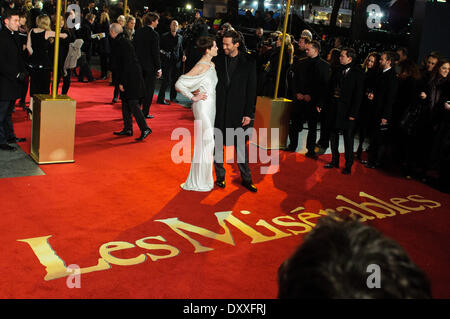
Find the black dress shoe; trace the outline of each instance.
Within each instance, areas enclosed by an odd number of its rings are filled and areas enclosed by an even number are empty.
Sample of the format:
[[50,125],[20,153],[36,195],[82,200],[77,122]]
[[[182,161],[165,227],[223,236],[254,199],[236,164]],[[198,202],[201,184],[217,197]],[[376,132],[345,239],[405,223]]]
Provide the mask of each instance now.
[[217,181],[216,179],[215,185],[216,185],[221,188],[225,188],[225,180],[223,179],[218,179]]
[[26,138],[19,138],[15,137],[17,138],[9,139],[6,141],[9,143],[14,143],[25,142],[26,140]]
[[155,117],[152,115],[145,115],[145,118],[152,119]]
[[350,175],[351,173],[351,168],[346,168],[348,167],[344,168],[342,171],[342,174],[346,175]]
[[117,103],[118,99],[119,98],[114,97],[112,101],[112,103]]
[[373,169],[377,168],[377,165],[373,163],[368,162],[365,166],[366,168]]
[[170,102],[168,102],[164,100],[162,101],[157,101],[157,104],[170,105]]
[[140,137],[135,139],[137,140],[135,141],[141,141],[145,139],[146,137],[152,133],[152,130],[149,128],[146,129],[142,132]]
[[294,147],[290,145],[285,149],[285,151],[290,152],[295,152],[296,151],[296,147]]
[[124,130],[117,132],[113,132],[114,135],[125,136],[132,136],[133,134],[133,132],[129,130]]
[[242,185],[246,188],[252,192],[257,192],[257,188],[251,183],[253,182],[246,181],[242,181]]
[[0,150],[11,151],[15,151],[18,149],[15,147],[11,146],[7,144],[0,144]]
[[308,151],[305,155],[306,157],[317,160],[318,157],[317,156],[315,153],[311,152]]
[[324,168],[330,169],[333,168],[339,168],[339,165],[337,164],[331,163],[327,163],[329,164],[324,165]]

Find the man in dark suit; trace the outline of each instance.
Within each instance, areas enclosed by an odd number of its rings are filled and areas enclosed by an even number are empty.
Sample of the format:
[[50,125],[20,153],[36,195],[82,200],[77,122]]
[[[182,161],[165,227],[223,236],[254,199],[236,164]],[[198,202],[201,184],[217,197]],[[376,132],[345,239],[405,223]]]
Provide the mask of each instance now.
[[151,106],[155,88],[156,78],[160,78],[162,74],[160,56],[160,52],[159,37],[158,33],[154,30],[157,26],[159,22],[159,14],[152,12],[148,12],[143,18],[144,27],[137,29],[133,40],[137,56],[143,72],[145,87],[145,95],[142,106],[143,115],[147,118],[153,118],[154,116],[149,114],[150,106]]
[[116,135],[123,136],[133,136],[132,115],[133,114],[141,131],[141,136],[135,140],[140,141],[144,140],[152,131],[147,125],[143,114],[139,107],[139,100],[144,97],[144,82],[141,69],[133,46],[130,40],[126,38],[122,28],[117,22],[110,25],[110,37],[116,41],[115,52],[117,58],[118,72],[118,82],[121,93],[122,105],[122,110],[124,125],[123,131],[113,133]]
[[[225,170],[223,164],[224,160],[223,145],[234,145],[237,155],[237,160],[242,180],[242,185],[251,191],[256,193],[257,189],[253,184],[251,174],[248,163],[248,151],[246,143],[247,139],[243,134],[234,134],[240,131],[242,133],[248,128],[252,118],[254,117],[256,100],[256,65],[254,59],[250,59],[247,55],[239,50],[241,39],[240,35],[236,31],[232,30],[224,33],[223,42],[224,55],[219,55],[216,59],[216,69],[218,77],[218,83],[216,89],[216,109],[215,128],[222,132],[222,138],[216,135],[215,140],[216,144],[214,158],[214,163],[216,178],[216,185],[222,188],[225,188]],[[229,134],[231,130],[233,133]]]
[[22,82],[26,81],[28,75],[25,69],[25,65],[22,58],[20,42],[16,33],[19,28],[19,14],[16,10],[7,9],[4,15],[4,26],[0,32],[0,150],[15,151],[15,147],[8,144],[23,141],[26,139],[17,139],[14,133],[11,116],[15,101],[20,97],[21,93]]
[[330,92],[331,96],[327,111],[327,122],[329,125],[332,156],[331,163],[324,165],[325,168],[339,168],[339,131],[343,132],[345,155],[345,167],[342,171],[343,174],[351,174],[351,168],[353,164],[354,126],[361,102],[363,94],[364,74],[361,68],[355,62],[357,56],[355,50],[351,48],[343,48],[340,54],[340,61],[341,67],[335,70],[330,81]]
[[93,26],[95,19],[95,14],[87,13],[82,23],[80,28],[77,32],[77,38],[84,40],[81,48],[82,56],[79,61],[80,61],[80,67],[79,74],[78,78],[79,82],[83,82],[86,77],[88,82],[93,82],[94,80],[90,67],[90,63],[93,51],[93,42],[92,38],[93,30]]
[[370,145],[368,161],[366,167],[371,168],[376,168],[382,165],[382,161],[386,147],[388,130],[392,117],[392,109],[397,94],[398,84],[395,71],[393,67],[396,57],[394,52],[387,51],[382,53],[379,63],[381,70],[382,70],[376,81],[374,92],[369,94],[368,98],[374,101],[374,105],[372,113],[370,117],[373,121],[369,124],[370,136]]
[[179,76],[181,63],[185,61],[186,57],[184,54],[182,42],[183,42],[183,37],[177,33],[179,24],[177,20],[173,20],[170,25],[170,32],[164,33],[161,37],[160,44],[162,60],[162,66],[164,75],[158,95],[157,102],[159,104],[169,105],[170,103],[165,100],[165,94],[168,87],[170,91],[170,101],[176,102],[177,91],[175,89],[174,84]]
[[299,133],[303,130],[303,125],[305,118],[304,110],[302,110],[303,102],[297,99],[297,92],[305,92],[307,84],[305,77],[309,60],[305,53],[306,45],[307,43],[311,42],[311,38],[304,36],[300,38],[298,47],[301,54],[296,55],[292,68],[289,79],[291,80],[290,86],[292,91],[295,95],[293,98],[294,101],[292,110],[290,115],[289,132],[289,144],[286,151],[295,152],[298,146]]
[[299,102],[299,106],[304,117],[308,124],[308,132],[306,146],[307,152],[304,156],[314,159],[318,159],[315,150],[317,135],[317,124],[319,117],[319,109],[323,108],[325,101],[325,94],[322,92],[327,88],[329,77],[329,65],[327,62],[320,58],[320,43],[316,41],[312,41],[306,44],[306,53],[308,58],[304,67],[304,76],[301,76],[300,81],[304,82],[298,85],[303,91],[297,92],[296,97]]

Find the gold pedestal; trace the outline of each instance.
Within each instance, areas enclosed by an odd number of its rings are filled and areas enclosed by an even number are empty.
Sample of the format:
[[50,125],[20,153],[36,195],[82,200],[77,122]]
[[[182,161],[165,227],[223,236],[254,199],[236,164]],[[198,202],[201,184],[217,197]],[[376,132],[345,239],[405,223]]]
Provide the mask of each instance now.
[[75,117],[76,111],[76,101],[65,95],[61,95],[54,99],[49,95],[35,95],[33,99],[33,119],[32,124],[31,147],[30,155],[36,163],[41,164],[74,162]]
[[[281,98],[275,99],[268,97],[262,97],[258,96],[257,99],[254,124],[254,127],[257,133],[253,135],[253,138],[257,138],[257,141],[253,140],[253,143],[264,149],[287,149],[287,139],[288,135],[290,114],[292,105],[292,101],[287,99]],[[278,129],[278,134],[274,131],[271,129]]]

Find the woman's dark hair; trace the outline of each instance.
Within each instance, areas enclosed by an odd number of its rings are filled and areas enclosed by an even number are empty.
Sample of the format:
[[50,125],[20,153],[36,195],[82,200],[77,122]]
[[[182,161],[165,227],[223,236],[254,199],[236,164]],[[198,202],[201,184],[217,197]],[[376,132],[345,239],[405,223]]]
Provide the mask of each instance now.
[[196,45],[199,51],[203,54],[207,53],[206,52],[206,50],[211,49],[213,46],[215,41],[216,41],[214,37],[208,36],[201,36],[203,37],[199,37],[196,43]]
[[330,56],[330,60],[329,62],[331,67],[334,67],[340,65],[340,54],[341,50],[337,48],[334,48],[329,51]]
[[436,66],[434,68],[431,74],[430,80],[430,84],[431,82],[444,81],[449,81],[449,77],[448,75],[446,79],[443,79],[439,72],[439,70],[443,64],[450,63],[450,60],[445,58],[441,58],[438,62]]
[[376,70],[378,67],[378,66],[380,55],[379,53],[374,51],[375,52],[370,52],[365,59],[362,65],[362,67],[365,71],[367,69],[367,65],[369,61],[369,58],[373,56],[375,58],[375,62],[373,68],[371,68]]

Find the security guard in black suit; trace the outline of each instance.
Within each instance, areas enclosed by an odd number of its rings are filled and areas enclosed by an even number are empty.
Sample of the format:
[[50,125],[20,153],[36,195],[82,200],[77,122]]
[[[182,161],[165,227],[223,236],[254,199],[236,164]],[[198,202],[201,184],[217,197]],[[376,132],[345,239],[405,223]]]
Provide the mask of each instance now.
[[170,25],[170,32],[165,33],[161,36],[160,43],[160,47],[162,62],[163,78],[159,92],[157,102],[159,104],[169,105],[170,103],[165,101],[165,95],[167,88],[170,88],[170,101],[176,102],[177,91],[175,89],[174,84],[179,76],[180,72],[181,63],[185,61],[186,59],[183,48],[183,37],[177,33],[178,27],[179,25],[177,20],[173,20]]

